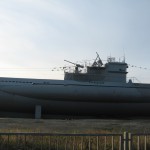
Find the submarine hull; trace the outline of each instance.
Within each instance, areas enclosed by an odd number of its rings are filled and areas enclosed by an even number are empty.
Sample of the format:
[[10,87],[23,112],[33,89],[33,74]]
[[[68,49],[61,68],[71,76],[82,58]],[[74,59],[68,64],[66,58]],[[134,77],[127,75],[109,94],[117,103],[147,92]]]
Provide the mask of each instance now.
[[123,84],[103,83],[84,83],[72,81],[51,80],[19,79],[1,78],[0,89],[0,111],[5,112],[31,113],[34,114],[36,105],[40,105],[42,109],[42,114],[59,115],[74,115],[78,116],[82,115],[90,116],[113,115],[117,116],[124,115],[133,115],[144,116],[150,115],[150,85],[146,84]]
[[11,112],[26,113],[30,113],[34,114],[36,105],[41,105],[42,109],[42,114],[59,115],[74,115],[78,116],[83,115],[90,116],[113,115],[117,116],[124,115],[130,116],[131,115],[137,115],[139,116],[150,115],[150,103],[114,103],[106,102],[108,103],[100,102],[70,102],[66,101],[44,100],[21,97],[19,96],[9,95],[10,99],[4,99],[4,101],[1,100],[0,105],[0,110],[4,112]]

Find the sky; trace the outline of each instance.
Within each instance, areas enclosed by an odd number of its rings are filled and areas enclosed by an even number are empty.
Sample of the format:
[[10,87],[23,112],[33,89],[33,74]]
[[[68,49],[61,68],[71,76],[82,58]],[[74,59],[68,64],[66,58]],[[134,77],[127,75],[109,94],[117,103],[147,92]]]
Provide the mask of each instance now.
[[[130,65],[128,69],[128,77],[136,77],[139,82],[146,82],[150,83],[150,6],[150,1],[148,0],[90,0],[0,0],[0,76],[30,78],[63,79],[63,71],[57,71],[59,67],[66,65],[65,59],[76,63],[76,62],[95,59],[96,55],[96,52],[98,52],[102,60],[107,60],[108,56],[116,57],[116,60],[122,59],[125,55],[126,61]],[[55,68],[55,71],[51,71]]]

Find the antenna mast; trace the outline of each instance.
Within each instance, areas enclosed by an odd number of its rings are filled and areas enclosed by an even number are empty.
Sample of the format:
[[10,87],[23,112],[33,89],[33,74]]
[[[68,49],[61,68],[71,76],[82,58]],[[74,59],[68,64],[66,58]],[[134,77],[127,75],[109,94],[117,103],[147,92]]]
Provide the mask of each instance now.
[[103,64],[101,59],[100,58],[99,54],[96,52],[97,56],[93,64],[92,63],[93,68],[95,66],[101,67]]

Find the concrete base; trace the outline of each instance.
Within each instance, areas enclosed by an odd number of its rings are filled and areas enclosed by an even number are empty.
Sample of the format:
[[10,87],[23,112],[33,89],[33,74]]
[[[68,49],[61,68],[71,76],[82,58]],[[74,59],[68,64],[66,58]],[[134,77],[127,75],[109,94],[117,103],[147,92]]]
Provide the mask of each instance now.
[[35,108],[35,119],[41,119],[41,105],[36,105]]

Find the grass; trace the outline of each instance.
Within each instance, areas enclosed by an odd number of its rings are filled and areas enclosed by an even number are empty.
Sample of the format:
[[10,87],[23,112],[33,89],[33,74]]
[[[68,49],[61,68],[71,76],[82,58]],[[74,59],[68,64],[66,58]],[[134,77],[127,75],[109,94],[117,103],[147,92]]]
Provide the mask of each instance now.
[[[106,134],[119,133],[123,134],[124,131],[128,131],[132,133],[150,133],[150,120],[112,120],[104,119],[94,120],[96,119],[66,120],[55,119],[45,120],[26,119],[6,118],[0,118],[0,132],[12,133],[13,132],[17,133],[22,132],[29,133],[33,132],[38,133],[44,132],[47,133],[69,133],[73,134],[78,133],[91,134]],[[95,150],[97,147],[97,137],[91,137],[89,142],[89,137],[70,137],[60,136],[62,137],[54,136],[50,136],[52,137],[46,136],[42,137],[32,136],[12,136],[8,136],[2,135],[4,136],[0,136],[0,150],[6,149],[15,150],[33,149],[39,150],[37,149],[43,150],[51,148],[51,150],[56,150],[54,149],[63,150],[82,149],[88,150],[90,145],[91,150]],[[100,150],[105,148],[107,150],[111,149],[112,145],[112,137],[107,137],[107,139],[104,137],[99,137],[98,140],[99,145],[98,145]],[[119,137],[114,137],[114,144],[115,146],[114,150],[119,150]],[[143,150],[145,144],[144,137],[140,137],[140,150]],[[132,142],[133,150],[137,150],[137,137],[135,137]],[[147,149],[150,149],[150,137],[147,137]],[[105,144],[105,139],[107,141]]]
[[[10,135],[12,136],[1,135],[0,138],[0,149],[3,150],[7,149],[10,150],[22,150],[26,149],[39,150],[45,150],[49,149],[54,150],[78,150],[82,149],[83,150],[88,150],[90,147],[90,150],[97,150],[97,148],[101,150],[108,150],[112,149],[112,142],[113,140],[114,150],[119,150],[120,148],[120,138],[119,136],[115,137],[114,136],[112,141],[112,136],[108,137],[104,136],[100,137],[96,136],[90,136],[92,137],[86,136],[40,136],[20,135]],[[140,150],[144,150],[145,146],[145,137],[143,136],[140,137],[139,146]],[[139,148],[137,148],[138,146],[138,137],[134,137],[132,143],[132,149],[135,150]],[[150,149],[150,137],[147,137],[147,141],[146,145],[147,149],[148,150]]]
[[[105,147],[108,149],[110,149],[112,145],[111,146],[112,141],[111,137],[107,137],[107,141],[105,145],[105,137],[98,137],[94,136],[90,137],[86,136],[87,137],[83,137],[75,136],[77,137],[69,136],[23,136],[25,135],[20,136],[16,136],[12,135],[14,136],[0,136],[0,149],[9,149],[13,150],[20,149],[33,149],[37,150],[40,149],[44,150],[48,149],[59,150],[63,149],[62,150],[66,149],[70,150],[81,149],[86,150],[90,148],[92,149],[96,149],[98,145],[99,149],[104,149]],[[118,138],[114,138],[114,150],[117,150],[119,146],[119,140]],[[99,144],[100,143],[101,144],[97,145],[97,140]]]

